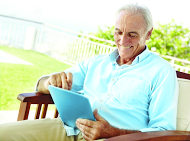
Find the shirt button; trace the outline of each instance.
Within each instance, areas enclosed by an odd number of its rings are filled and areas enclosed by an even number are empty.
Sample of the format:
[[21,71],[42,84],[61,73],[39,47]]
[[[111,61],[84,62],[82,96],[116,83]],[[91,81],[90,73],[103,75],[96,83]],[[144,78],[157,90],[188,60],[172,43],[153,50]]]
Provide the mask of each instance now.
[[111,94],[109,93],[106,95],[111,96]]
[[114,82],[116,81],[116,78],[112,78],[111,81]]

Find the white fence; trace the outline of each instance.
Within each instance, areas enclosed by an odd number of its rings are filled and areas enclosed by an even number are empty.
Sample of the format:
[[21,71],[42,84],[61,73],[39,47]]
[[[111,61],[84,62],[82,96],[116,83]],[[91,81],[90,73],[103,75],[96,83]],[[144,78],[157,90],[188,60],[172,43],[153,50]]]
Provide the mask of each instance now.
[[[45,24],[35,22],[33,23],[29,21],[25,21],[18,19],[14,19],[0,16],[0,44],[3,45],[37,51],[48,55],[62,62],[66,62],[71,64],[75,64],[84,60],[90,57],[100,54],[105,54],[113,51],[116,48],[88,40],[88,38],[91,38],[114,44],[114,42],[87,35],[77,32],[72,31],[58,27],[53,26]],[[190,68],[181,66],[175,64],[176,61],[180,62],[185,65],[190,65],[190,61],[180,59],[169,56],[160,55],[170,61],[175,68],[175,69],[183,72],[190,73]],[[81,37],[77,37],[80,35]]]
[[[186,67],[183,66],[188,65],[190,66],[190,61],[185,60],[173,57],[165,55],[160,55],[159,53],[160,56],[170,61],[170,62],[173,66],[175,69],[176,70],[187,73],[190,73],[190,68]],[[179,62],[182,64],[184,65],[182,66],[181,66],[174,63]]]
[[60,61],[65,62],[65,61],[68,63],[75,64],[91,57],[99,54],[103,54],[108,53],[114,50],[115,48],[113,47],[94,42],[90,41],[90,40],[79,37],[72,35],[69,34],[64,31],[56,31],[52,29],[49,29],[49,26],[45,25],[44,26],[42,32],[42,34],[40,34],[44,37],[38,37],[41,39],[36,39],[35,44],[32,49],[39,52],[46,54]]

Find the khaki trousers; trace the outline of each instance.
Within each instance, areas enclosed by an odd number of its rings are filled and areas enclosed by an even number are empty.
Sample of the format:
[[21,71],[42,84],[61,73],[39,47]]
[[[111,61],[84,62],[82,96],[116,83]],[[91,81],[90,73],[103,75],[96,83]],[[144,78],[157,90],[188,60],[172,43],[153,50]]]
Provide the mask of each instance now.
[[81,132],[76,136],[67,136],[66,134],[66,130],[65,130],[61,121],[59,118],[49,119],[51,118],[44,118],[46,119],[31,120],[19,121],[10,123],[0,124],[0,141],[85,141],[85,139],[83,139]]

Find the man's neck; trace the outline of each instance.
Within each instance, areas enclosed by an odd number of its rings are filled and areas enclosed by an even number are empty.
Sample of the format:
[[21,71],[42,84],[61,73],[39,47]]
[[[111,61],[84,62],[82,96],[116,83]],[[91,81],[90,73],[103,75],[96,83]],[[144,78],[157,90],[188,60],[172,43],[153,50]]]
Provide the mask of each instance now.
[[123,59],[119,56],[117,60],[118,65],[120,65],[120,66],[125,64],[130,65],[131,65],[133,61],[136,57],[137,56],[143,52],[146,48],[146,46],[144,49],[137,54],[135,55],[131,58],[127,59]]
[[120,66],[125,64],[130,65],[131,65],[136,56],[133,57],[129,59],[121,59],[120,55],[117,61],[118,65],[120,65]]

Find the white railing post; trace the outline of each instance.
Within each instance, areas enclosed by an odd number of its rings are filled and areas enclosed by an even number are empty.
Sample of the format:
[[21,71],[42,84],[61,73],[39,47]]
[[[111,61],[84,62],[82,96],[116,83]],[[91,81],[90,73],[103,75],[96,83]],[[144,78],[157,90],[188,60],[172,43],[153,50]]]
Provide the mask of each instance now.
[[41,48],[43,48],[42,42],[44,29],[44,25],[42,25],[41,33],[39,37],[38,49],[37,47],[36,51],[41,52]]
[[24,42],[24,49],[28,50],[32,50],[34,46],[35,39],[36,35],[36,28],[32,27],[28,27],[26,31],[26,34]]
[[175,60],[173,59],[171,59],[171,64],[174,65],[175,64]]
[[8,46],[12,45],[11,44],[11,32],[12,34],[11,30],[13,27],[13,19],[11,17],[10,22],[10,28],[8,29],[7,42]]

